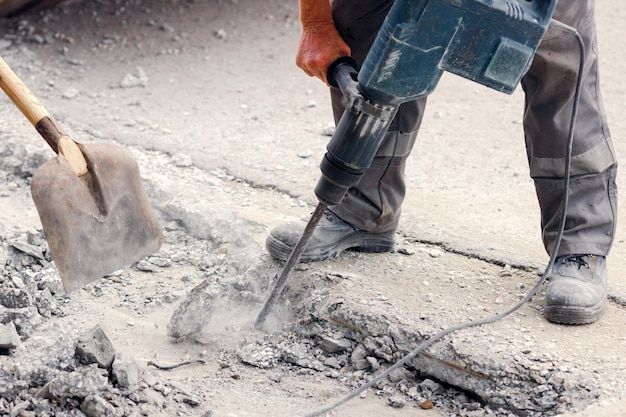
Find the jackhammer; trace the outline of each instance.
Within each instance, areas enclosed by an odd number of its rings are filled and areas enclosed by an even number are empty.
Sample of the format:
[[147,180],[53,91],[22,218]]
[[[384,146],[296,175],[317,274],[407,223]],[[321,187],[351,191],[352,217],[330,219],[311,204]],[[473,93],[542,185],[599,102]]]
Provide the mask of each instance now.
[[342,90],[345,110],[327,147],[327,151],[320,165],[322,175],[315,189],[315,194],[319,202],[299,240],[288,258],[255,322],[255,327],[260,328],[283,290],[288,277],[298,262],[301,254],[327,206],[339,204],[350,188],[357,185],[363,173],[370,165],[401,103],[428,96],[435,88],[445,70],[507,94],[512,94],[529,67],[539,44],[549,26],[557,0],[395,0],[360,70],[353,58],[345,57],[334,62],[328,69],[328,82]]

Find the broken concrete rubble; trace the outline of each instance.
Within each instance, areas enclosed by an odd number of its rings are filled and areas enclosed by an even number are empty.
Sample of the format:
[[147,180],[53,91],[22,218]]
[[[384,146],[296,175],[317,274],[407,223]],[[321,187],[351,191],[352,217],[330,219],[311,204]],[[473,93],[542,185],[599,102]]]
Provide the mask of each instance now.
[[[131,415],[139,403],[149,415],[159,415],[169,405],[175,409],[183,401],[186,408],[199,407],[199,402],[190,394],[171,387],[168,392],[169,381],[157,379],[137,363],[134,358],[117,351],[99,324],[84,330],[73,320],[49,320],[53,318],[61,319],[67,314],[66,307],[69,300],[54,268],[42,266],[38,253],[47,254],[46,241],[30,231],[29,234],[0,239],[5,252],[3,275],[0,280],[0,415],[25,416],[68,416],[80,415],[95,416]],[[162,392],[172,393],[169,397]]]
[[140,379],[140,369],[134,358],[121,352],[117,352],[112,363],[112,375],[114,379],[121,388],[132,392],[139,387]]
[[100,325],[96,325],[91,329],[81,335],[77,341],[76,354],[80,362],[85,364],[94,363],[105,369],[110,369],[114,361],[116,352],[112,343],[106,335]]
[[[145,404],[145,410],[158,404],[161,409],[168,402],[163,393],[168,383],[154,378],[147,370],[140,368],[134,358],[118,352],[114,354],[114,360],[102,359],[102,343],[84,343],[97,335],[97,341],[109,340],[98,326],[83,334],[79,334],[77,324],[71,322],[63,324],[43,324],[36,333],[21,344],[11,354],[11,366],[0,364],[0,415],[27,415],[31,412],[41,415],[74,415],[72,410],[79,409],[87,416],[131,415],[137,403]],[[179,387],[174,387],[167,391],[189,406],[196,407],[200,405],[199,401]],[[29,397],[26,393],[34,389],[36,393],[28,402],[20,399]],[[161,411],[155,410],[148,415],[158,415]],[[157,394],[163,398],[154,399]]]
[[352,344],[349,340],[345,338],[339,339],[334,339],[334,338],[322,335],[319,342],[319,346],[327,353],[338,353],[343,352],[351,348]]

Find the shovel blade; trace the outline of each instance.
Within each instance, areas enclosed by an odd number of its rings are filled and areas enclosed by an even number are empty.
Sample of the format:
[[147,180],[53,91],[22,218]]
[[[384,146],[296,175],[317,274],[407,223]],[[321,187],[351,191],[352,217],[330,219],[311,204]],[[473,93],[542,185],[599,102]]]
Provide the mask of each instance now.
[[60,155],[44,164],[34,173],[31,184],[31,191],[52,255],[66,291],[70,292],[121,268],[136,262],[157,251],[163,240],[163,234],[145,192],[136,162],[124,148],[115,144],[97,144],[78,144],[88,163],[89,173],[79,178],[64,157]]

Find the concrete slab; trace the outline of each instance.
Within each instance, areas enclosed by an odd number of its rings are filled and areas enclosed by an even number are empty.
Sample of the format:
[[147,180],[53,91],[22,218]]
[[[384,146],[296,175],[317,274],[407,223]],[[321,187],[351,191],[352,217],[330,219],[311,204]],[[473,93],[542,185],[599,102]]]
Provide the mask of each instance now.
[[[502,312],[519,300],[534,284],[548,259],[539,237],[539,215],[532,182],[528,177],[521,121],[523,98],[520,90],[508,97],[447,74],[429,100],[428,112],[407,172],[408,193],[399,230],[398,252],[373,256],[348,253],[338,259],[300,268],[291,279],[288,296],[299,317],[311,316],[357,343],[379,359],[394,361],[448,326]],[[234,29],[227,42],[191,51],[183,68],[178,51],[161,54],[162,46],[138,42],[145,49],[129,64],[113,51],[98,56],[98,64],[76,70],[55,47],[39,46],[35,54],[39,60],[57,69],[72,71],[85,90],[98,92],[70,101],[53,92],[47,98],[51,108],[62,107],[69,114],[81,114],[91,97],[98,97],[100,108],[86,120],[86,129],[131,145],[190,155],[193,163],[206,171],[221,170],[225,176],[255,190],[255,203],[230,201],[227,195],[198,194],[198,200],[219,216],[225,211],[258,224],[253,237],[261,245],[270,227],[290,217],[308,214],[316,200],[312,191],[319,176],[318,166],[329,138],[322,134],[331,119],[326,87],[306,77],[292,64],[299,29],[295,2],[269,1],[265,20],[246,14],[249,1],[238,1],[218,17]],[[578,327],[557,326],[546,322],[541,313],[541,293],[508,318],[486,326],[460,331],[434,344],[410,363],[415,371],[459,387],[495,408],[502,407],[518,414],[552,414],[584,409],[623,395],[626,378],[626,366],[622,357],[626,335],[626,266],[620,262],[626,255],[623,230],[620,226],[609,262],[611,304],[605,316],[595,325]],[[603,94],[618,154],[625,155],[626,120],[621,113],[626,99],[623,78],[626,68],[626,50],[621,44],[626,3],[597,0]],[[151,75],[149,92],[111,90],[113,84],[139,64]],[[192,27],[183,12],[168,14],[168,24],[186,28],[193,39],[215,39],[214,26]],[[126,27],[121,19],[118,27],[107,25],[106,34],[124,33],[124,38],[133,39],[132,29],[140,40],[145,27]],[[79,37],[70,57],[76,62],[90,59],[92,45],[81,45]],[[224,71],[224,62],[240,62],[243,48],[253,39],[257,55]],[[110,111],[118,101],[130,103],[118,113]],[[187,109],[189,96],[197,100]],[[278,190],[283,197],[265,194]],[[287,16],[279,25],[275,16]],[[245,34],[238,33],[234,28],[246,28]],[[44,86],[46,75],[36,81]],[[620,225],[626,216],[620,211]]]

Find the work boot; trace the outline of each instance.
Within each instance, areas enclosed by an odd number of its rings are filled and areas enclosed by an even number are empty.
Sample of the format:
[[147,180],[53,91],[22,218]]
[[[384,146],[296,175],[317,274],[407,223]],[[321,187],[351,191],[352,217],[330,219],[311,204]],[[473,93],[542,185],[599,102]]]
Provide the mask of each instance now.
[[[337,257],[344,250],[351,249],[363,252],[387,252],[392,250],[394,245],[395,231],[376,233],[360,230],[339,218],[329,210],[326,209],[305,247],[299,261],[305,263],[324,260]],[[301,219],[276,226],[266,240],[266,249],[274,257],[285,262],[302,235],[309,219]]]
[[549,280],[544,301],[544,315],[550,321],[563,324],[586,324],[596,322],[604,312],[607,304],[607,279],[606,262],[604,256],[585,255],[568,255],[557,258],[554,266],[547,279]]

